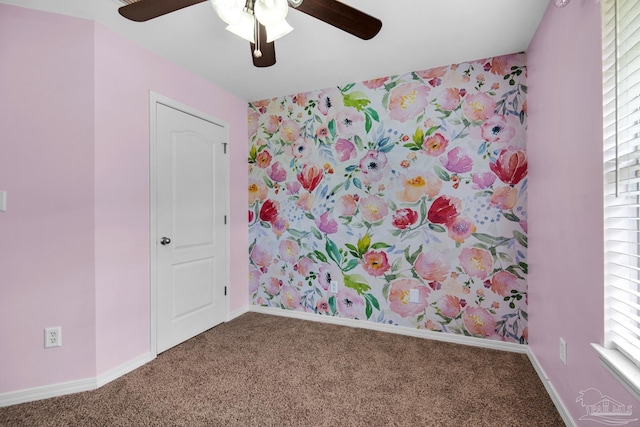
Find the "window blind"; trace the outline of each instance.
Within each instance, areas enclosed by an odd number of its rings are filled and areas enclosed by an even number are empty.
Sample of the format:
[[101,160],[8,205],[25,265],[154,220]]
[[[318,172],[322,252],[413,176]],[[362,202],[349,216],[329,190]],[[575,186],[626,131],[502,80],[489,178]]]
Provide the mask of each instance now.
[[605,177],[604,213],[605,237],[605,346],[619,351],[640,367],[640,3],[636,0],[602,0],[603,52],[604,171]]

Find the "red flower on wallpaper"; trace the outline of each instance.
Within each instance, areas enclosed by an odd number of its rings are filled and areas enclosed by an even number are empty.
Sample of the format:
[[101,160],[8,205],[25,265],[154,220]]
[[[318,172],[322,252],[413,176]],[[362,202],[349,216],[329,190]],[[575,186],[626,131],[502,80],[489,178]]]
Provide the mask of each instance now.
[[456,198],[451,198],[444,196],[440,196],[434,201],[429,209],[427,216],[428,220],[433,223],[447,225],[452,223],[458,215],[458,207],[460,204],[460,200]]
[[511,147],[502,150],[499,155],[495,164],[491,162],[489,165],[490,169],[497,175],[500,180],[507,184],[514,185],[518,183],[527,175],[528,165],[526,153],[522,150]]
[[412,225],[416,223],[418,219],[418,214],[416,211],[409,208],[403,208],[397,210],[393,215],[393,220],[392,222],[393,226],[401,230],[403,230]]
[[300,183],[307,191],[312,192],[319,184],[323,178],[323,169],[320,167],[312,163],[306,163],[303,167],[300,173],[297,174],[297,178]]
[[261,208],[259,214],[259,218],[263,221],[267,222],[271,222],[277,218],[278,216],[280,206],[279,202],[269,199],[264,202]]

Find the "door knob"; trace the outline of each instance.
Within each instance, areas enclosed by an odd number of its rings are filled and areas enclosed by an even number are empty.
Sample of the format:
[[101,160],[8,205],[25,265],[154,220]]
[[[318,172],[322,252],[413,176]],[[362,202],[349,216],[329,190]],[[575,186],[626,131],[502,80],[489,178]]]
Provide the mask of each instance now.
[[163,237],[160,239],[160,243],[163,245],[166,245],[171,243],[171,239],[167,237]]

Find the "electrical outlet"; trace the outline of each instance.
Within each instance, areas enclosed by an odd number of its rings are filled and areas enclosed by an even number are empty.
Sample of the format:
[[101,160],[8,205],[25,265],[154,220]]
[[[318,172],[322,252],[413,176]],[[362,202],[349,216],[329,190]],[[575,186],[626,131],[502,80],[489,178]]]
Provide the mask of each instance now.
[[54,327],[50,328],[44,328],[44,336],[45,342],[44,344],[45,348],[54,347],[58,347],[62,346],[61,331],[61,327]]
[[330,282],[330,292],[333,293],[337,293],[338,291],[338,282],[333,280],[331,281]]
[[567,364],[567,344],[565,340],[561,337],[559,341],[559,354],[561,362],[566,366]]
[[409,294],[409,299],[411,303],[419,303],[419,293],[418,289],[410,289]]

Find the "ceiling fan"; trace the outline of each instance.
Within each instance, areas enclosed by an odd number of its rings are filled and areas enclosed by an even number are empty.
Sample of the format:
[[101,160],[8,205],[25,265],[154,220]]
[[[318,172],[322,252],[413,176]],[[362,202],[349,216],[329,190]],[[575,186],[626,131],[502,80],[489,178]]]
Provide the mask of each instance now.
[[[380,30],[383,23],[378,19],[336,0],[288,0],[288,4],[293,8],[364,40],[368,40],[374,37]],[[239,3],[239,8],[243,13],[243,18],[250,17],[253,34],[248,37],[240,36],[249,39],[253,63],[257,67],[266,67],[274,65],[276,61],[274,39],[273,35],[268,34],[267,28],[256,15],[267,7],[273,7],[273,3],[284,3],[284,13],[286,17],[287,0],[226,0],[227,4]],[[119,12],[123,17],[140,23],[208,0],[122,0],[128,4],[119,8]],[[220,9],[221,0],[211,0],[218,15],[224,20],[229,23]],[[239,35],[239,33],[230,28],[231,24],[226,28]],[[285,33],[292,29],[285,23],[288,28]]]

